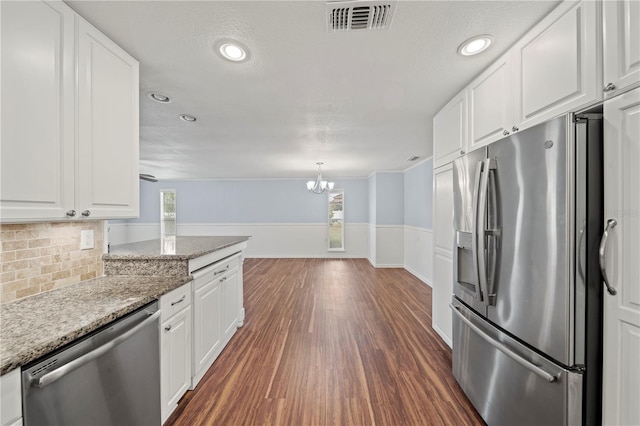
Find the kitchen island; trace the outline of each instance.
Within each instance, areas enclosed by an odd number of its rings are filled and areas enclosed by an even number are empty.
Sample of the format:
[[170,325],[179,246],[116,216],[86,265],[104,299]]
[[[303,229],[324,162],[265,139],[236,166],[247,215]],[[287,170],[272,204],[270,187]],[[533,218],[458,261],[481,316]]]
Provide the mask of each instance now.
[[159,239],[126,244],[112,247],[109,253],[103,256],[105,273],[112,276],[127,275],[136,275],[140,276],[158,274],[177,277],[189,275],[194,281],[160,298],[162,315],[160,328],[162,392],[162,421],[166,420],[176,407],[178,401],[187,389],[194,389],[235,333],[244,323],[245,314],[243,291],[243,254],[250,236],[173,236]]
[[0,307],[0,374],[2,378],[3,412],[10,412],[11,418],[21,418],[20,399],[20,369],[45,356],[99,330],[156,300],[160,307],[160,341],[162,421],[176,408],[179,399],[186,390],[194,388],[244,321],[242,267],[244,251],[250,236],[225,236],[221,237],[174,237],[115,246],[103,257],[105,276],[96,278],[5,304]]
[[105,275],[154,275],[161,271],[161,275],[179,276],[188,274],[228,255],[244,250],[246,243],[251,237],[247,236],[174,236],[163,238],[119,245],[111,248],[108,254],[103,255],[105,263]]

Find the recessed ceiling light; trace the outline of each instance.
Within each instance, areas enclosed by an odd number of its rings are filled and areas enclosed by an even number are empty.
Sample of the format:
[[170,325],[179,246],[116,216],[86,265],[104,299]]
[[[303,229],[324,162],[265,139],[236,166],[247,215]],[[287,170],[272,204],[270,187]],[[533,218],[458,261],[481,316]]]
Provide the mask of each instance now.
[[150,99],[160,103],[170,103],[171,101],[169,97],[159,93],[151,92],[146,95],[150,98]]
[[458,53],[464,56],[469,56],[477,54],[487,49],[491,44],[493,40],[492,36],[488,35],[480,35],[467,40],[463,43],[462,43],[458,49]]
[[186,114],[182,114],[178,117],[182,120],[188,122],[193,122],[197,121],[197,118],[194,116]]
[[240,62],[246,60],[248,57],[248,50],[239,43],[235,41],[224,41],[218,46],[218,50],[222,57],[228,60],[235,62]]

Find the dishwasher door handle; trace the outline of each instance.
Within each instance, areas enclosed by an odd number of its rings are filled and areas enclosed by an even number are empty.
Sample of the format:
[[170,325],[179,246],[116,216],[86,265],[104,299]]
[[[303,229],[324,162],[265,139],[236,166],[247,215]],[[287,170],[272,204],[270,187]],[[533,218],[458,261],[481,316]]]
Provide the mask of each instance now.
[[161,310],[156,312],[126,332],[118,336],[99,347],[44,375],[39,378],[33,378],[29,381],[32,387],[43,388],[76,369],[93,360],[99,357],[133,335],[148,324],[158,319],[161,314]]

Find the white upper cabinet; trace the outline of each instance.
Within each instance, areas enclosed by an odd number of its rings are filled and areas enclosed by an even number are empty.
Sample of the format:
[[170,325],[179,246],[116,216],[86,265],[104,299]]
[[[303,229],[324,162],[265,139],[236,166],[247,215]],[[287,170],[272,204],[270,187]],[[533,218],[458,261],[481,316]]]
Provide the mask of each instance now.
[[139,193],[138,167],[139,152],[138,147],[139,81],[138,62],[113,42],[80,17],[78,29],[79,54],[78,63],[79,74],[78,79],[79,132],[78,157],[78,205],[82,215],[99,218],[134,217],[138,215]]
[[0,220],[4,223],[49,220],[137,217],[138,213],[138,62],[85,21],[62,2],[29,1],[25,2],[0,2],[2,25],[2,106],[1,197]]
[[514,98],[517,127],[523,129],[587,105],[602,98],[598,58],[598,2],[586,0],[578,3],[564,2],[517,42],[513,49],[515,88]]
[[603,1],[604,25],[604,85],[603,89],[607,97],[611,97],[634,87],[640,86],[640,3],[636,0],[620,0],[616,1]]
[[0,191],[1,205],[0,215],[2,219],[14,218],[18,219],[63,218],[74,206],[74,90],[75,80],[74,23],[75,15],[73,11],[60,2],[1,2],[1,49],[2,55],[1,80],[1,187]]
[[510,55],[506,54],[479,76],[468,86],[469,98],[469,118],[470,144],[469,151],[482,147],[507,135],[514,130],[512,95]]
[[434,168],[448,163],[457,158],[466,151],[467,147],[468,130],[468,108],[467,91],[465,90],[450,101],[434,118],[433,127]]

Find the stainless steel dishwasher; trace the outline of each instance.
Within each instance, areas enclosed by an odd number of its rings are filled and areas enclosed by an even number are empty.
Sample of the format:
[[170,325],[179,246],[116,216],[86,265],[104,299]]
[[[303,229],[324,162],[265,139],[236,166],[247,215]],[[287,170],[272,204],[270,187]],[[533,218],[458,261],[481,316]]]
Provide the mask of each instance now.
[[159,346],[159,315],[158,302],[153,302],[83,338],[78,341],[23,368],[22,379],[24,421],[26,425],[150,425],[157,426],[161,425]]

